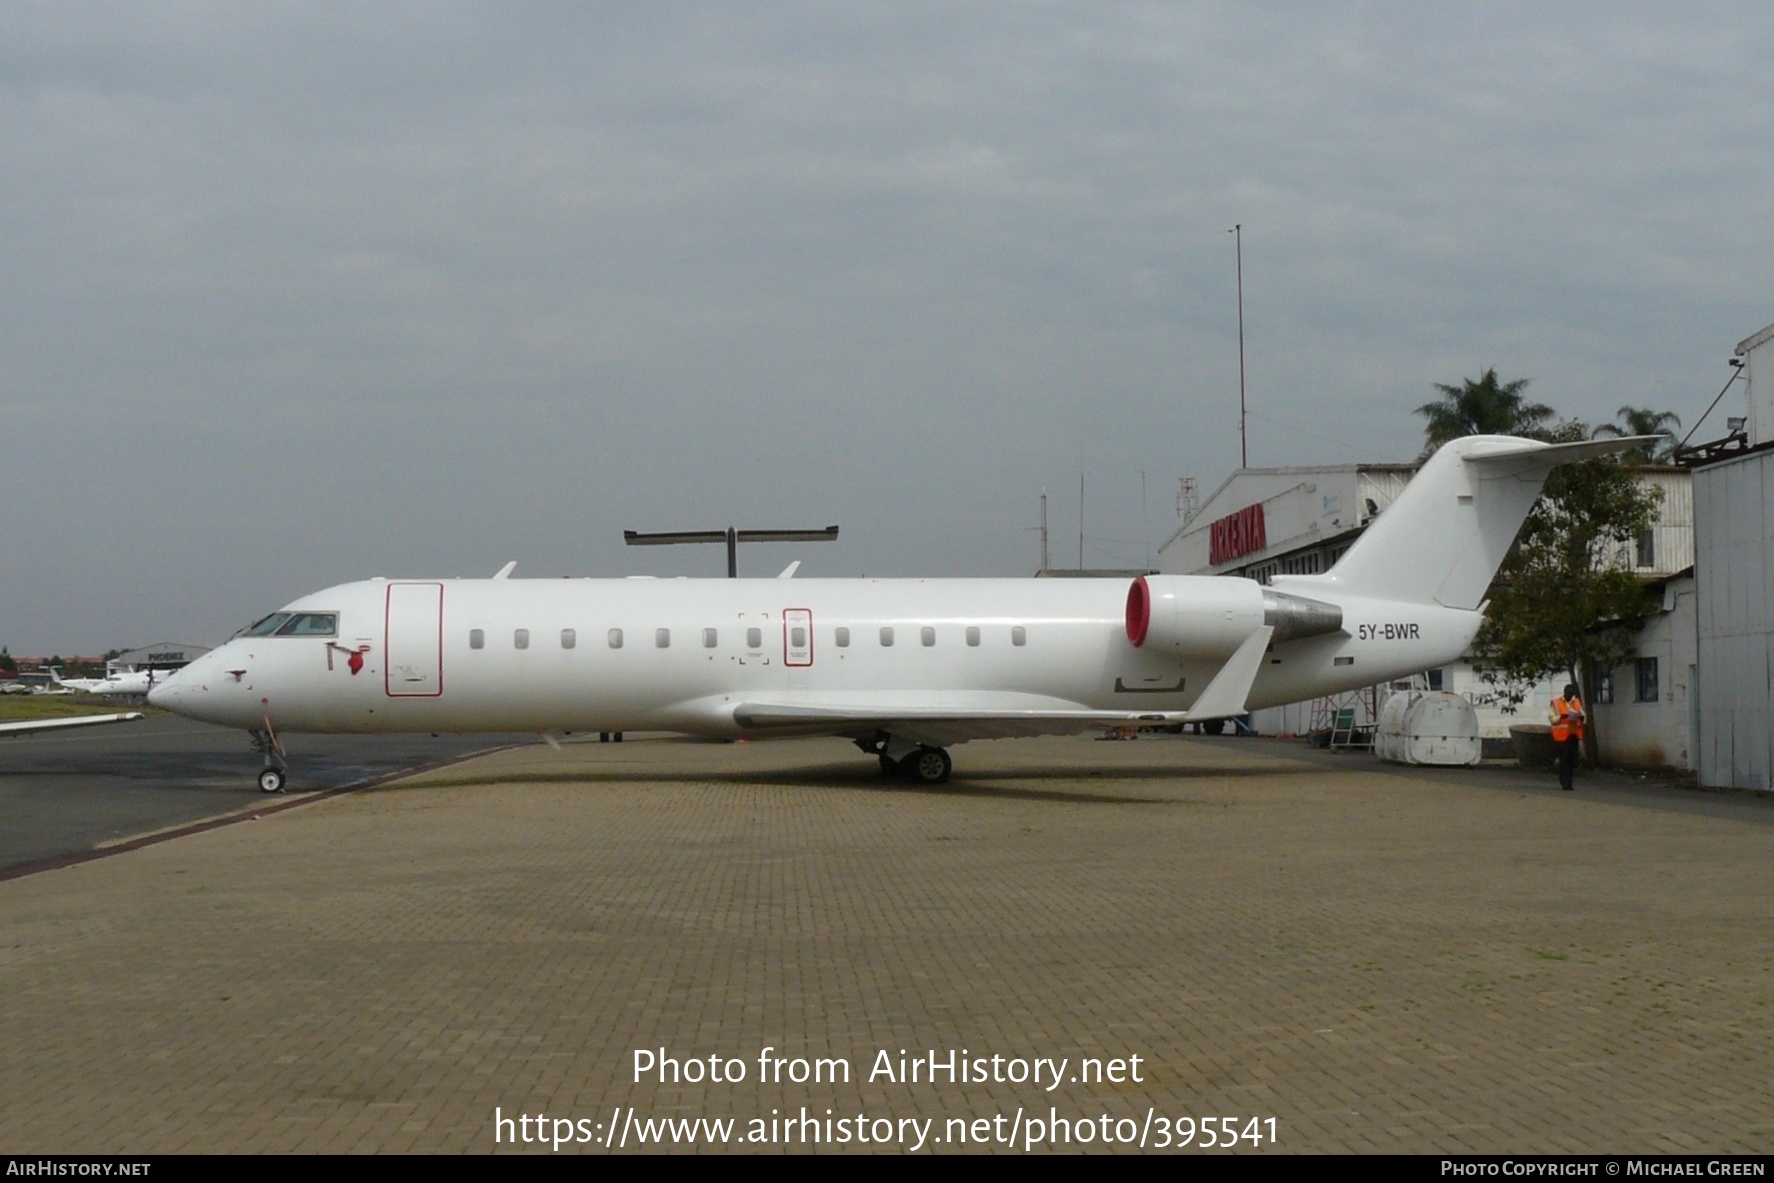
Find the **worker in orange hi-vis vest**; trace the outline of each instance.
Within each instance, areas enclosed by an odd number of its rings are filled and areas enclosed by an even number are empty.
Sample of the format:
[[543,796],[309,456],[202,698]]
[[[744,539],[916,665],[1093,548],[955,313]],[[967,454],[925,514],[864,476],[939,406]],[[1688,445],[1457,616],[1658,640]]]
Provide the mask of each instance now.
[[1561,696],[1553,699],[1550,706],[1551,737],[1557,750],[1560,784],[1563,790],[1572,791],[1575,765],[1584,736],[1585,711],[1576,685],[1567,683]]

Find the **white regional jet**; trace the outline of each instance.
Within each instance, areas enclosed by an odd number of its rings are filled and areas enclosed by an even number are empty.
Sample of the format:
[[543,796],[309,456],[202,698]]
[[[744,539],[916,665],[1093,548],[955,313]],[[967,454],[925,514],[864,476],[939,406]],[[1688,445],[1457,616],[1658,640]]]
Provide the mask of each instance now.
[[1243,578],[1151,575],[1131,581],[1048,579],[653,580],[504,579],[451,579],[375,580],[344,584],[296,600],[205,655],[149,694],[151,703],[202,720],[249,729],[266,760],[259,788],[279,792],[286,776],[280,733],[532,731],[540,732],[666,730],[721,738],[839,734],[879,758],[883,771],[934,784],[951,773],[947,747],[967,740],[1214,719],[1351,689],[1449,663],[1464,654],[1480,624],[1486,589],[1552,467],[1633,446],[1633,438],[1552,445],[1511,437],[1473,436],[1446,444],[1328,573],[1276,577],[1269,588]]

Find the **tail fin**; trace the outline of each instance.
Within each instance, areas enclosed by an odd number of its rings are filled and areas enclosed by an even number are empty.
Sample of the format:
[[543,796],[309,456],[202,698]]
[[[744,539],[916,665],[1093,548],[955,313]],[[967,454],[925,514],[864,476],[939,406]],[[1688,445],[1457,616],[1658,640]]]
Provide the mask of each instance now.
[[[1324,576],[1297,577],[1318,589],[1468,610],[1478,609],[1494,576],[1551,470],[1561,464],[1625,450],[1643,443],[1647,437],[1625,437],[1554,445],[1510,436],[1471,436],[1448,442],[1430,458],[1398,497]],[[1276,587],[1293,584],[1295,577],[1276,578]]]

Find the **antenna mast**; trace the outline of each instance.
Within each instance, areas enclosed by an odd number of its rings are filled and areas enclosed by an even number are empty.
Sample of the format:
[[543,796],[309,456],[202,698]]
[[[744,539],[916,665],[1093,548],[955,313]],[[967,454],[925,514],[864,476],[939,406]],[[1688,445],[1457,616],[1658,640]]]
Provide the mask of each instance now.
[[1238,423],[1241,443],[1241,467],[1248,468],[1248,457],[1246,423],[1246,395],[1244,325],[1242,295],[1242,271],[1241,224],[1235,224],[1231,231],[1235,236],[1237,279],[1237,301],[1240,380],[1240,414]]

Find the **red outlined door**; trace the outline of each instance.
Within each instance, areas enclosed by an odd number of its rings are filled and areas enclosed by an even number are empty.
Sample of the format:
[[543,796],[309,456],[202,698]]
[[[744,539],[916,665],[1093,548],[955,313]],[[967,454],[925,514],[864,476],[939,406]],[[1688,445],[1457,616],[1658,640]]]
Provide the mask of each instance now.
[[784,663],[787,667],[808,667],[812,665],[814,655],[811,611],[806,609],[784,609],[783,613]]
[[434,697],[442,695],[442,614],[443,584],[434,582],[417,583],[389,583],[386,594],[385,689],[388,697]]

